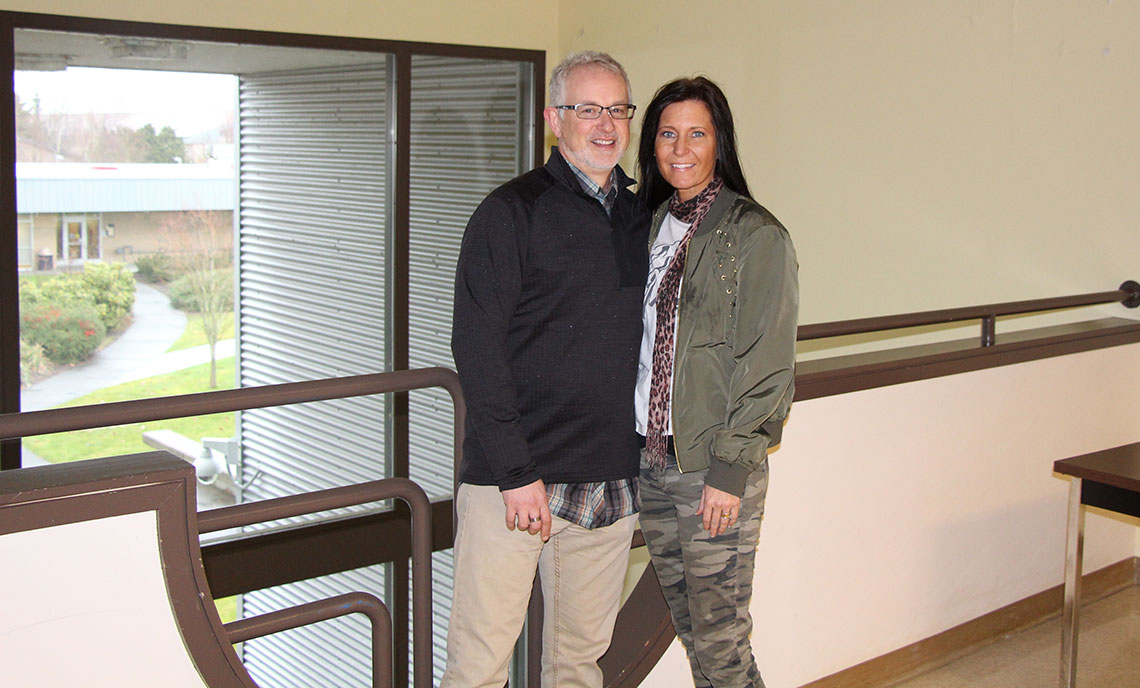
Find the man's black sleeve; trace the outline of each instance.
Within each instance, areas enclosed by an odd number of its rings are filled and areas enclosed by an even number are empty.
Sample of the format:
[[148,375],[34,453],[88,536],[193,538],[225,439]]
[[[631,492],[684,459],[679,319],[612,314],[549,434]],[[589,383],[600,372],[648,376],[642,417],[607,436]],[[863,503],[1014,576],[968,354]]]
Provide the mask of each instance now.
[[452,336],[452,350],[467,407],[469,421],[496,484],[503,490],[528,485],[541,477],[531,458],[521,423],[515,384],[509,360],[508,337],[510,321],[520,299],[525,255],[525,218],[503,198],[489,197],[483,201],[472,216],[465,231],[457,267]]

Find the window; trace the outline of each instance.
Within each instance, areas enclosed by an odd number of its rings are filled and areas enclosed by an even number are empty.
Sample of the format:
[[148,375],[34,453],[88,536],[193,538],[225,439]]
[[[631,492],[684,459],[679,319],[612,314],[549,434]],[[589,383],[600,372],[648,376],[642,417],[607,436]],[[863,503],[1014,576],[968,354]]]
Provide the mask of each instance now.
[[[0,13],[18,68],[92,67],[228,75],[235,79],[234,171],[230,180],[204,174],[195,208],[176,207],[155,188],[142,192],[126,207],[73,207],[48,217],[9,211],[4,217],[0,319],[1,391],[4,411],[17,410],[19,380],[8,363],[19,358],[19,274],[84,268],[87,263],[137,265],[153,237],[139,227],[155,227],[187,213],[223,213],[224,239],[204,253],[232,261],[234,384],[248,386],[452,363],[448,346],[454,264],[466,219],[487,191],[535,164],[541,144],[535,78],[543,71],[542,53],[180,27]],[[445,394],[425,391],[409,394],[407,414],[397,414],[391,398],[364,398],[244,412],[234,419],[232,437],[188,437],[233,462],[237,497],[249,501],[394,475],[411,475],[435,498],[451,493],[451,405]],[[312,641],[364,647],[364,628],[350,619],[244,644],[247,665],[262,686],[337,685],[362,682],[368,666],[308,664],[301,648]],[[393,575],[383,567],[371,567],[244,595],[243,604],[251,614],[344,589],[375,589]],[[451,576],[447,552],[435,558],[438,621],[445,626]],[[15,199],[19,176],[13,165],[0,170],[0,187]],[[18,447],[5,443],[2,466],[19,466]],[[224,196],[228,183],[233,204],[226,209],[204,197]],[[189,161],[171,163],[189,173]]]

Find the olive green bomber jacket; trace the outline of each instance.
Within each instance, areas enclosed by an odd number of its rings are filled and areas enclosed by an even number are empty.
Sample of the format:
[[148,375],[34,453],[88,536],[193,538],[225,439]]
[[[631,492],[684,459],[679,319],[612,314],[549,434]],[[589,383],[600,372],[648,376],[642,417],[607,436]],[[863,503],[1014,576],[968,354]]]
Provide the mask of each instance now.
[[[794,367],[798,304],[798,268],[794,247],[786,230],[772,214],[753,201],[726,188],[722,190],[690,241],[679,299],[671,411],[674,442],[681,472],[709,469],[705,484],[741,496],[748,476],[766,459],[768,448],[778,444],[794,391]],[[650,246],[667,211],[667,201],[655,212]]]

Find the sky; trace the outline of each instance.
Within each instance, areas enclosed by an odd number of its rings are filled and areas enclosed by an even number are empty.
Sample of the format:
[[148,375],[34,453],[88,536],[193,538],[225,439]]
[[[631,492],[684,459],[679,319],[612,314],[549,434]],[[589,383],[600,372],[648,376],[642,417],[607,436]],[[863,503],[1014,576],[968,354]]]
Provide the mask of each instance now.
[[72,67],[62,71],[15,71],[15,91],[23,103],[32,103],[38,94],[43,112],[82,113],[133,113],[125,122],[134,129],[150,123],[158,130],[170,125],[179,136],[186,137],[219,126],[234,109],[236,97],[236,77],[229,75]]

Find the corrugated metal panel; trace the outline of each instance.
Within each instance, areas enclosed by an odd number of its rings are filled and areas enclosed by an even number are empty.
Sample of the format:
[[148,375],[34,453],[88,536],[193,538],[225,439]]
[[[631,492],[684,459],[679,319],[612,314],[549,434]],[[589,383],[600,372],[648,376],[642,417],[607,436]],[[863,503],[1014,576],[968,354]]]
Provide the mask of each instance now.
[[[410,206],[410,367],[443,366],[454,367],[450,351],[450,338],[454,275],[462,234],[470,215],[486,194],[530,166],[530,143],[522,133],[533,129],[533,114],[529,112],[530,66],[511,62],[418,56],[412,59]],[[452,403],[443,390],[421,390],[410,394],[410,476],[434,498],[452,494]],[[436,682],[444,667],[447,621],[450,613],[453,573],[451,550],[433,555],[433,588]]]
[[[278,686],[301,686],[317,688],[345,688],[370,685],[371,649],[367,641],[371,631],[367,620],[361,615],[354,614],[276,634],[264,639],[245,642],[243,650],[245,665],[261,688],[272,688]],[[309,580],[303,583],[306,599],[326,598],[345,593],[363,591],[384,598],[384,585],[377,566]],[[244,613],[249,617],[296,604],[298,597],[298,583],[264,590],[243,597]]]
[[[242,79],[240,126],[239,353],[242,386],[384,370],[384,272],[387,219],[387,75],[382,65],[374,68],[264,75]],[[453,275],[463,229],[471,212],[490,190],[530,166],[526,136],[534,121],[529,109],[530,67],[514,63],[415,56],[412,73],[410,366],[452,365],[449,347]],[[249,501],[382,477],[384,401],[370,399],[337,401],[244,413],[240,422],[245,476],[263,473],[245,493]],[[245,659],[252,674],[264,687],[365,685],[368,675],[367,626],[357,621],[332,622],[245,644]],[[411,477],[436,497],[451,494],[452,406],[445,392],[428,390],[411,393]],[[382,591],[382,571],[374,568],[249,594],[244,598],[247,615],[351,590]],[[437,680],[442,671],[452,577],[451,552],[433,555]],[[345,659],[328,663],[321,648],[335,646]]]
[[[385,268],[389,210],[389,69],[383,63],[369,66],[252,75],[240,78],[239,200],[240,204],[238,302],[240,380],[242,387],[375,372],[385,370]],[[244,476],[258,475],[243,496],[252,501],[385,477],[385,399],[366,397],[244,412],[240,424]],[[243,657],[253,677],[265,688],[368,685],[371,667],[367,623],[349,617],[245,643]],[[242,602],[247,616],[359,589],[383,596],[383,567],[374,567],[247,594]],[[337,647],[335,660],[327,648]]]

